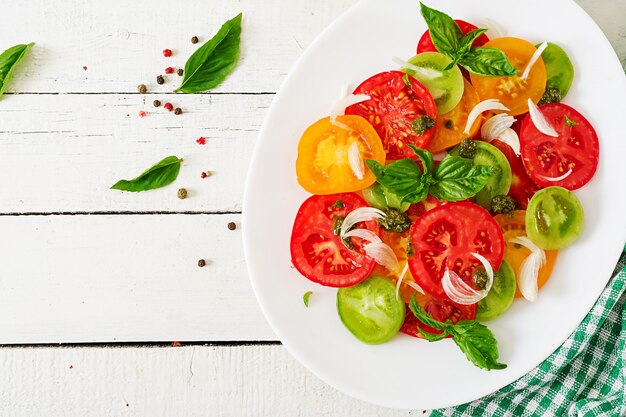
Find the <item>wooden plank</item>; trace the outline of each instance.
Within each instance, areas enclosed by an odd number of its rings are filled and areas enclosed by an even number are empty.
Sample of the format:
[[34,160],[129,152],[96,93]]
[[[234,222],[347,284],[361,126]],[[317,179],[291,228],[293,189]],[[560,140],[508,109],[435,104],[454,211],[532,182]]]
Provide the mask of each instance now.
[[[358,0],[337,0],[325,2],[310,0],[293,2],[280,0],[245,0],[234,2],[213,1],[175,2],[164,0],[71,1],[51,7],[47,0],[32,0],[2,11],[3,31],[0,48],[33,41],[38,43],[31,56],[26,59],[18,77],[10,86],[10,91],[29,92],[135,92],[137,84],[146,83],[151,91],[171,91],[179,85],[179,76],[167,76],[168,82],[160,87],[154,80],[168,66],[183,67],[186,60],[199,45],[191,45],[190,38],[196,34],[204,42],[212,37],[223,23],[240,12],[244,13],[241,59],[237,69],[217,91],[242,92],[274,92],[303,49],[337,16]],[[172,49],[175,54],[170,58],[164,58],[161,51],[166,48]]]
[[[0,216],[0,258],[2,267],[0,280],[0,344],[82,342],[276,340],[259,309],[248,279],[242,251],[240,227],[231,232],[226,223],[235,222],[239,227],[240,215],[139,215],[93,216]],[[197,264],[198,259],[206,259],[208,265],[200,269]]]
[[28,417],[41,414],[44,409],[46,417],[91,417],[107,415],[124,416],[248,416],[350,417],[371,416],[387,417],[400,416],[427,416],[424,412],[415,410],[409,411],[381,408],[347,397],[319,380],[294,360],[282,346],[215,347],[192,346],[175,348],[50,348],[0,349],[0,363],[5,374],[10,376],[10,383],[5,383],[0,391],[0,401],[3,416]]
[[[11,106],[0,112],[0,143],[3,159],[0,178],[0,213],[33,212],[136,211],[182,211],[205,212],[240,211],[247,166],[252,153],[257,132],[273,95],[160,95],[155,97],[163,102],[170,101],[185,111],[179,117],[162,108],[153,108],[152,103],[139,95],[19,95],[0,102],[0,106]],[[176,155],[184,159],[179,179],[169,187],[144,193],[126,193],[108,189],[120,178],[132,178],[167,155]],[[183,201],[175,197],[178,187],[185,187],[190,191],[189,198]],[[201,180],[200,173],[210,169],[214,175]],[[196,139],[201,136],[207,137],[207,145],[197,145]],[[141,119],[137,113],[143,109],[149,114]]]

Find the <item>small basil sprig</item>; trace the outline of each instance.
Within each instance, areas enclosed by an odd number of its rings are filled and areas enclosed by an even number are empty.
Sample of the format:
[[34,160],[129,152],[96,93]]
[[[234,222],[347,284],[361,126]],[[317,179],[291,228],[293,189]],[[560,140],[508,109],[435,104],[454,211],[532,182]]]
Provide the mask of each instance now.
[[142,173],[137,177],[131,180],[121,180],[114,184],[111,188],[112,189],[134,192],[146,191],[163,187],[173,182],[177,177],[179,173],[182,160],[175,156],[168,156]]
[[473,160],[457,156],[447,155],[435,169],[432,153],[409,144],[422,163],[422,171],[416,162],[411,159],[407,158],[393,162],[386,167],[374,160],[367,160],[366,164],[375,176],[378,182],[390,192],[394,194],[404,203],[415,203],[425,200],[429,193],[441,201],[448,201],[452,202],[465,200],[476,195],[486,184],[488,180],[493,174],[492,166],[473,165]]
[[174,92],[195,93],[206,91],[219,85],[236,66],[240,51],[240,41],[242,14],[241,13],[234,18],[224,23],[216,35],[197,50],[188,60],[185,65],[184,72],[184,77],[180,87]]
[[474,320],[459,321],[458,323],[454,324],[449,320],[445,323],[437,321],[418,304],[414,295],[409,303],[409,307],[417,319],[424,324],[437,330],[442,330],[441,334],[435,334],[427,332],[422,329],[419,330],[427,341],[432,342],[441,340],[451,335],[453,340],[460,349],[466,356],[468,360],[478,367],[487,370],[498,370],[505,369],[507,365],[498,362],[499,353],[496,340],[492,332],[484,325]]
[[12,76],[13,72],[16,67],[24,57],[28,51],[35,43],[31,43],[29,44],[22,44],[14,46],[8,49],[1,54],[0,55],[0,96],[2,95]]
[[481,47],[472,47],[472,43],[480,36],[488,30],[484,29],[476,29],[464,35],[458,25],[451,17],[444,13],[428,7],[420,2],[421,13],[427,23],[431,38],[438,51],[450,57],[453,61],[446,69],[450,69],[457,63],[469,71],[478,75],[491,76],[513,76],[520,71],[512,66],[504,52],[498,49]]

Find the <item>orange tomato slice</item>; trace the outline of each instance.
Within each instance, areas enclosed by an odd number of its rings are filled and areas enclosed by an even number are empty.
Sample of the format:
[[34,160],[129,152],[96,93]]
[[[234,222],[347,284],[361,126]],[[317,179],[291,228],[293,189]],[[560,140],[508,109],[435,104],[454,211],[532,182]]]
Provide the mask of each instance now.
[[454,109],[447,113],[438,116],[436,123],[435,135],[428,145],[426,149],[433,153],[438,153],[456,145],[464,139],[468,137],[473,137],[477,134],[482,122],[482,117],[478,118],[471,127],[469,135],[464,133],[469,114],[474,107],[480,102],[479,96],[474,87],[466,80],[464,80],[464,93],[459,103]]
[[[360,116],[348,115],[336,117],[336,124],[332,124],[329,117],[320,120],[309,127],[304,133],[298,145],[298,157],[296,163],[296,171],[299,184],[308,192],[319,195],[358,191],[372,185],[376,180],[374,176],[365,165],[364,160],[375,160],[384,165],[386,156],[381,139],[369,122]],[[363,173],[362,179],[358,177],[350,162],[349,151],[353,145],[358,147],[358,152]],[[343,125],[350,128],[339,127]]]
[[[512,217],[502,214],[495,216],[495,219],[502,229],[506,244],[504,258],[512,267],[516,273],[519,278],[519,272],[523,262],[531,252],[526,247],[509,242],[510,239],[517,237],[526,235],[525,222],[526,211],[522,210],[517,210]],[[540,268],[538,276],[538,287],[541,288],[547,281],[551,274],[558,254],[558,250],[546,250],[546,263]],[[515,298],[521,298],[522,294],[517,287]]]
[[545,92],[547,77],[545,65],[541,57],[536,62],[531,69],[528,78],[524,80],[521,77],[526,67],[536,50],[535,46],[529,42],[522,39],[507,37],[505,38],[497,38],[487,43],[484,47],[500,49],[504,52],[513,66],[519,70],[518,74],[508,77],[490,77],[471,74],[471,82],[476,89],[481,100],[497,99],[511,110],[506,113],[512,115],[518,115],[528,112],[528,98],[537,104]]

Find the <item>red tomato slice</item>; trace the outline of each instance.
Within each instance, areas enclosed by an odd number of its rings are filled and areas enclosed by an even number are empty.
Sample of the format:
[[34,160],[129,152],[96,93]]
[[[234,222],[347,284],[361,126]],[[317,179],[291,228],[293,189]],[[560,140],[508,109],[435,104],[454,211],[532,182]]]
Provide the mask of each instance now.
[[[345,114],[362,116],[372,124],[382,140],[388,159],[416,158],[415,154],[406,144],[412,144],[423,149],[434,136],[435,128],[429,129],[419,136],[412,128],[412,123],[416,118],[426,115],[436,120],[437,112],[433,98],[426,88],[417,80],[399,71],[390,71],[377,74],[362,83],[355,89],[354,94],[363,94],[370,95],[371,99],[346,107]],[[411,86],[405,84],[405,76],[409,79]]]
[[[578,112],[572,108],[562,103],[555,103],[544,105],[539,107],[544,116],[557,132],[559,136],[555,138],[544,134],[537,130],[530,117],[526,117],[522,125],[520,136],[521,151],[524,165],[530,177],[538,184],[544,187],[553,186],[560,186],[569,190],[576,190],[588,183],[596,172],[599,156],[599,143],[597,134],[589,122]],[[551,181],[545,178],[559,178],[572,169],[570,176],[558,181]],[[568,125],[565,116],[570,122],[573,126]]]
[[[469,305],[460,305],[444,299],[432,298],[424,303],[420,303],[427,313],[431,314],[434,319],[441,322],[445,322],[449,319],[455,324],[460,321],[465,320],[475,320],[477,304]],[[419,338],[423,338],[420,329],[433,334],[438,334],[442,332],[424,324],[414,316],[407,305],[407,310],[404,322],[401,328],[402,332],[408,335]]]
[[482,265],[471,253],[478,253],[487,259],[495,271],[499,269],[504,253],[504,239],[500,227],[486,210],[476,204],[467,202],[446,203],[425,213],[414,222],[411,229],[411,240],[414,254],[409,260],[410,271],[417,283],[429,294],[438,298],[449,299],[442,287],[441,280],[446,269],[454,271],[469,285],[473,285],[472,278],[476,268]]
[[[427,30],[422,36],[419,41],[417,47],[417,53],[428,52],[438,52],[434,45],[431,38],[429,31]],[[462,20],[455,20],[464,35],[473,30],[479,29],[471,23],[466,22]],[[489,42],[489,39],[484,33],[473,42],[472,46],[481,46]]]
[[[334,287],[345,287],[354,285],[362,281],[369,276],[375,266],[375,261],[365,255],[362,246],[362,239],[352,238],[355,251],[351,250],[345,246],[339,237],[334,234],[333,229],[336,217],[344,217],[356,208],[368,207],[367,203],[359,196],[353,193],[343,193],[322,196],[314,195],[309,198],[303,203],[298,212],[293,227],[290,246],[292,262],[296,269],[307,278],[322,285]],[[357,227],[367,228],[378,235],[380,225],[375,221],[361,222]]]
[[520,208],[524,210],[527,208],[529,201],[536,192],[543,188],[538,185],[528,176],[521,157],[516,155],[512,148],[507,144],[499,140],[495,140],[490,143],[501,151],[507,159],[512,169],[512,182],[508,196],[509,195],[518,203]]

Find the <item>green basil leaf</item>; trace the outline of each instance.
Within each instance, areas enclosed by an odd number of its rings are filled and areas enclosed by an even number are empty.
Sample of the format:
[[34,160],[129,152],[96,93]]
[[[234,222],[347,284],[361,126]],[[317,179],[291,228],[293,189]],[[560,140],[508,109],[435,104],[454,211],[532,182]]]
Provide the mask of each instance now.
[[461,30],[458,25],[451,17],[446,14],[426,6],[420,1],[421,13],[426,22],[434,45],[438,51],[450,57],[454,60],[459,47],[459,40],[463,35]]
[[376,177],[378,183],[382,185],[387,190],[396,196],[402,202],[416,203],[425,199],[428,194],[428,188],[424,189],[427,183],[422,179],[422,173],[417,163],[410,159],[406,158],[394,162],[385,167],[376,161],[367,159],[366,163],[368,167]]
[[168,156],[142,173],[137,177],[131,180],[121,180],[114,184],[111,188],[112,189],[134,192],[140,192],[160,188],[173,182],[177,177],[179,173],[182,160],[175,156]]
[[423,165],[424,170],[424,174],[429,173],[432,171],[434,164],[434,160],[432,155],[429,151],[421,149],[416,146],[412,144],[407,144],[415,153],[421,161]]
[[33,42],[29,44],[22,44],[14,46],[8,49],[1,54],[0,55],[0,96],[2,95],[12,77],[13,72],[16,67],[24,57],[28,51],[34,44]]
[[451,327],[450,332],[454,341],[461,350],[472,363],[480,368],[488,370],[498,369],[504,369],[508,366],[498,362],[499,353],[497,346],[497,341],[491,331],[484,325],[474,320],[462,321]]
[[448,155],[439,165],[435,171],[434,176],[435,183],[430,186],[430,193],[441,201],[448,201],[452,202],[465,200],[476,195],[486,184],[488,180],[493,174],[493,167],[480,165],[474,166],[472,160],[455,156]]
[[241,13],[234,18],[224,23],[216,35],[197,50],[188,60],[185,65],[184,76],[180,87],[174,92],[197,93],[211,89],[219,85],[234,68],[236,66],[240,51],[240,40],[242,15]]
[[409,307],[412,312],[418,320],[424,324],[437,330],[445,330],[449,326],[444,323],[440,322],[436,320],[419,305],[414,294],[409,303]]
[[464,54],[471,49],[473,42],[479,37],[487,31],[487,29],[476,29],[469,32],[462,37],[459,42],[460,45],[459,54]]
[[450,334],[445,331],[441,333],[432,333],[428,332],[423,329],[420,328],[419,331],[422,336],[429,342],[436,342],[444,339]]
[[308,309],[309,304],[309,300],[312,293],[312,291],[307,291],[303,296],[303,302],[306,308],[307,307]]
[[470,72],[478,75],[491,76],[512,76],[520,71],[513,67],[503,51],[495,48],[475,47],[465,53],[459,60],[460,65]]

